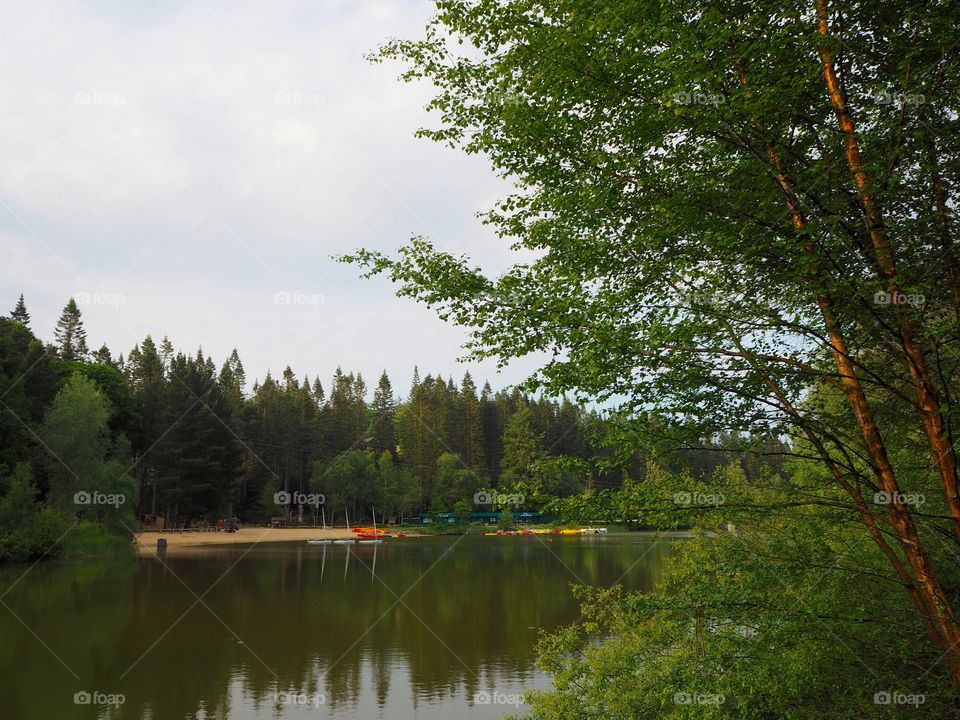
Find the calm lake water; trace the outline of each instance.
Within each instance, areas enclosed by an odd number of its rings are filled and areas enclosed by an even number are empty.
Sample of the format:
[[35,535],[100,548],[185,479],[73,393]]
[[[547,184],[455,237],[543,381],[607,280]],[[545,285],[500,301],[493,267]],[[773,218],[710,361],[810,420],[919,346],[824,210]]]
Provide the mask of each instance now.
[[[549,679],[535,667],[534,645],[540,629],[553,629],[577,618],[577,605],[570,592],[571,582],[648,589],[658,578],[670,553],[670,540],[638,534],[581,537],[442,537],[398,540],[379,546],[309,546],[300,543],[218,547],[157,559],[76,563],[40,563],[24,575],[27,567],[3,568],[0,576],[0,717],[13,719],[86,718],[232,718],[375,718],[406,719],[496,718],[525,708],[511,704],[522,689],[549,687]],[[91,705],[75,704],[74,693],[90,692]],[[122,693],[124,704],[107,704]]]

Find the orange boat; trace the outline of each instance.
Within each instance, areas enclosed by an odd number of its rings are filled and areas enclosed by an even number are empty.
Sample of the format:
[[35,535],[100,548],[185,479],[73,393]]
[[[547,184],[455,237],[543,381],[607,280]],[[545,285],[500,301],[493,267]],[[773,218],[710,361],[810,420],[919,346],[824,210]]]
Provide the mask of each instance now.
[[367,539],[386,538],[404,538],[408,536],[405,533],[399,532],[394,532],[387,530],[377,528],[363,527],[358,528],[353,528],[351,531],[356,534],[359,538]]

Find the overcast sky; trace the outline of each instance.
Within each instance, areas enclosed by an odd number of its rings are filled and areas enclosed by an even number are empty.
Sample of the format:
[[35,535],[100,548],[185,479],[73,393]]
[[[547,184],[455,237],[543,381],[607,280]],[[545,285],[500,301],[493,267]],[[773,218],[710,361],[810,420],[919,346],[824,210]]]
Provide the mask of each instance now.
[[0,283],[5,313],[24,292],[35,332],[48,341],[61,308],[72,294],[80,301],[92,350],[105,341],[116,355],[150,333],[157,339],[167,334],[178,348],[193,352],[199,345],[219,363],[236,345],[251,379],[290,364],[299,376],[319,374],[326,388],[335,366],[364,373],[370,387],[385,367],[399,392],[407,392],[412,367],[459,376],[466,369],[497,387],[521,380],[533,365],[522,361],[497,376],[494,367],[457,364],[463,332],[442,323],[426,308],[395,297],[388,281],[359,279],[356,268],[333,263],[329,256],[358,247],[393,251],[414,233],[428,236],[443,249],[470,254],[485,267],[500,268],[508,262],[508,248],[474,217],[507,190],[483,161],[412,137],[416,128],[437,122],[423,110],[431,89],[398,82],[399,65],[371,65],[362,56],[390,36],[417,37],[431,11],[425,0],[273,1],[56,2],[26,0],[0,5],[3,39],[0,46],[4,91],[0,96]]

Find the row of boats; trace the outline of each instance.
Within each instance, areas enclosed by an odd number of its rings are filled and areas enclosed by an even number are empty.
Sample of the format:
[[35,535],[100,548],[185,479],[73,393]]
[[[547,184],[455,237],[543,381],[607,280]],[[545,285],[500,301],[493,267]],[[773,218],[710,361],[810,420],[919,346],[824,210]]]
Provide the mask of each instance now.
[[320,538],[314,539],[309,539],[307,543],[313,545],[342,544],[382,544],[385,539],[394,538],[403,538],[408,536],[404,533],[400,532],[393,532],[380,529],[362,527],[360,528],[352,528],[351,531],[355,536],[351,538],[331,539]]
[[[348,515],[347,520],[348,529],[353,533],[354,537],[336,539],[318,538],[306,540],[308,545],[353,544],[375,545],[383,543],[385,539],[408,537],[405,533],[376,528],[376,515],[373,511],[374,527],[366,527],[350,528]],[[513,530],[498,530],[494,532],[483,533],[486,536],[506,536],[555,535],[590,535],[607,534],[607,527],[588,527],[586,528],[544,528]],[[324,531],[326,526],[324,516]]]
[[549,528],[545,528],[514,530],[499,530],[495,532],[484,533],[485,536],[511,536],[520,535],[524,536],[535,535],[580,535],[607,534],[608,530],[604,527],[597,528],[567,528],[563,529]]
[[[376,515],[374,509],[373,514],[374,527],[367,527],[349,528],[349,514],[346,515],[348,528],[355,536],[351,538],[330,539],[322,538],[308,539],[306,544],[313,545],[346,544],[360,544],[371,545],[382,544],[385,539],[406,537],[406,533],[385,530],[376,528]],[[326,530],[325,515],[324,513],[324,530]]]

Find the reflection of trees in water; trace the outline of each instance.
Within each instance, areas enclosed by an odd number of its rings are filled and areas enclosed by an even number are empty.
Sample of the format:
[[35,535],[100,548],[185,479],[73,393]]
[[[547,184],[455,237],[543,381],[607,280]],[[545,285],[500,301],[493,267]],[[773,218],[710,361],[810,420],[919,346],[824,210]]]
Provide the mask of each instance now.
[[[116,675],[111,669],[126,630],[126,614],[131,604],[132,579],[137,569],[134,563],[91,563],[41,563],[28,571],[28,566],[4,567],[0,579],[4,602],[20,619],[15,618],[6,608],[0,607],[0,716],[7,718],[61,718],[80,717],[72,699],[75,691],[116,688]],[[78,682],[71,674],[71,670],[81,677]],[[55,653],[67,667],[54,657]]]
[[[534,648],[539,627],[553,628],[576,618],[576,607],[568,589],[571,582],[609,584],[625,574],[649,546],[558,540],[544,547],[539,538],[467,538],[442,557],[451,540],[413,540],[377,549],[376,577],[372,577],[373,548],[334,547],[316,548],[257,549],[230,569],[240,556],[237,550],[167,560],[173,572],[199,596],[223,575],[201,604],[186,612],[196,599],[171,572],[155,561],[111,566],[84,580],[84,566],[63,566],[23,581],[29,590],[16,600],[38,608],[32,627],[67,636],[83,686],[126,694],[127,701],[114,718],[194,717],[201,707],[206,718],[227,717],[238,697],[266,716],[278,715],[274,693],[294,691],[312,698],[323,694],[328,711],[356,706],[363,698],[383,708],[392,686],[407,682],[413,705],[489,690],[500,682],[517,682],[534,676]],[[3,635],[14,639],[0,650],[5,663],[28,656],[36,691],[51,684],[55,661],[26,632]],[[629,587],[650,587],[669,550],[664,543],[647,553],[622,582]],[[64,671],[55,684],[65,689],[42,715],[29,706],[23,717],[72,716],[72,678]],[[117,680],[169,627],[174,626],[122,680]],[[61,626],[67,617],[72,628],[66,634]],[[6,619],[0,619],[0,629],[11,629]]]

